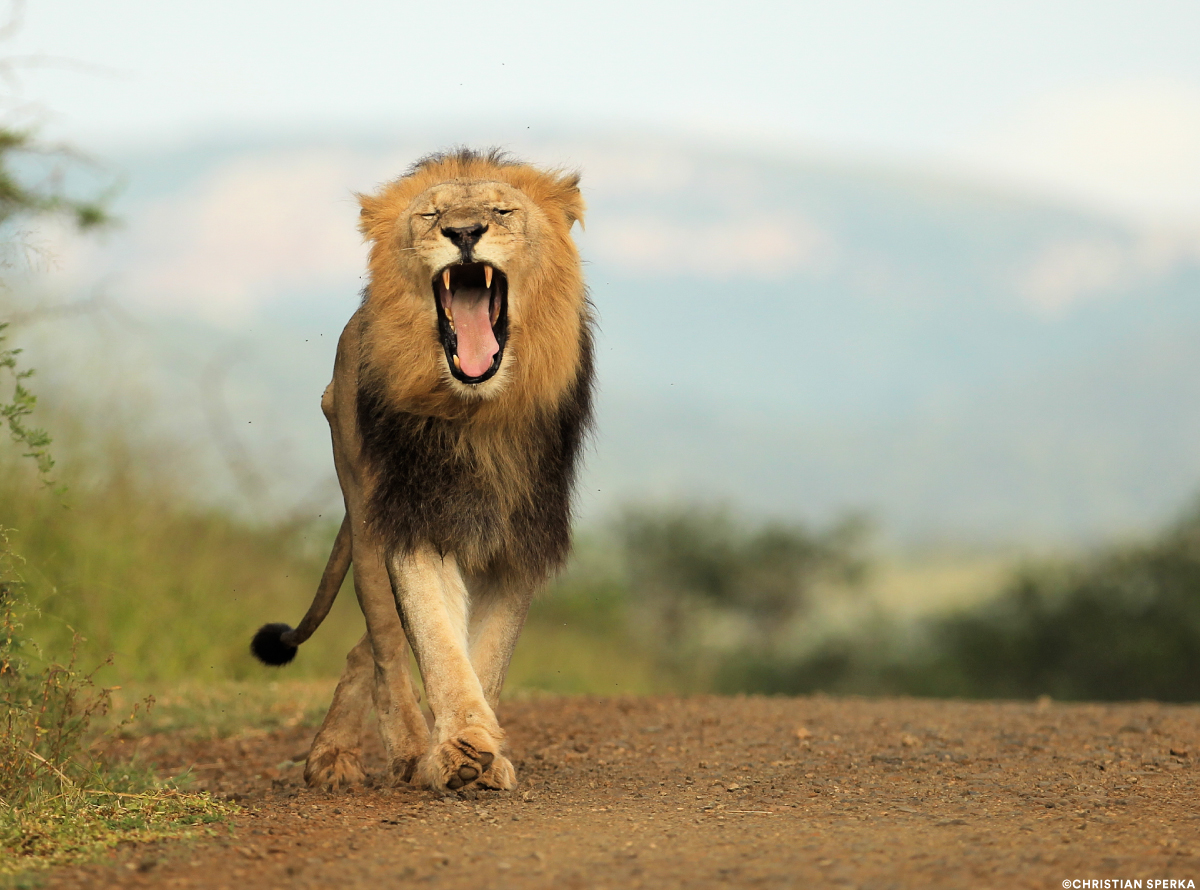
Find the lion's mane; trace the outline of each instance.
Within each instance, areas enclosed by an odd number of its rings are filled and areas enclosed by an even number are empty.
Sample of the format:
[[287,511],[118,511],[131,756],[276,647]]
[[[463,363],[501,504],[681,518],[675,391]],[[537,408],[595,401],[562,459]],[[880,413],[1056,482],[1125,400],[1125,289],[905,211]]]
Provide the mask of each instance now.
[[[356,413],[369,480],[371,529],[392,551],[408,552],[424,544],[455,556],[463,570],[526,582],[538,582],[562,563],[570,547],[571,494],[579,455],[592,417],[593,361],[592,316],[570,227],[584,212],[575,175],[542,172],[499,154],[462,151],[428,157],[375,196],[363,198],[362,232],[371,242],[369,277],[360,318],[362,350]],[[404,233],[397,224],[415,198],[433,185],[457,178],[499,180],[524,192],[544,215],[547,225],[531,273],[519,281],[521,312],[511,318],[501,386],[492,398],[464,399],[448,379],[428,307],[430,282],[406,273]]]

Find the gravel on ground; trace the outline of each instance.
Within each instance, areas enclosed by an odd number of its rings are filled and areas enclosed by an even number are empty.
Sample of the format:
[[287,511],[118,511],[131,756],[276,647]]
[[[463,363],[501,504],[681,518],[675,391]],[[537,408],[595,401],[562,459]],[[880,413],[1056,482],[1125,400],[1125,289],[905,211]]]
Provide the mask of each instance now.
[[[57,871],[47,881],[48,888],[157,887],[239,890],[244,887],[633,888],[783,887],[909,888],[1200,887],[1200,706],[939,701],[908,699],[811,698],[541,698],[505,703],[500,714],[519,775],[518,790],[443,797],[414,787],[373,785],[339,793],[305,788],[301,761],[314,731],[300,728],[205,743],[167,735],[140,740],[138,753],[170,775],[190,766],[201,786],[241,804],[230,834],[191,843],[130,846],[93,866]],[[382,769],[378,744],[366,752],[370,769]]]

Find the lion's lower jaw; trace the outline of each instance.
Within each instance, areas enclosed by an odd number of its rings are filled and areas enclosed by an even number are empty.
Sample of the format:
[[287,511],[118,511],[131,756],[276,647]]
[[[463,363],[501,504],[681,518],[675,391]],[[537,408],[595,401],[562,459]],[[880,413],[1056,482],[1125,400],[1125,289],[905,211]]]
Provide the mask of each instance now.
[[507,388],[509,375],[507,366],[503,363],[494,376],[481,383],[474,384],[464,383],[455,378],[447,368],[444,374],[444,380],[454,394],[466,402],[480,402],[492,400],[501,396]]

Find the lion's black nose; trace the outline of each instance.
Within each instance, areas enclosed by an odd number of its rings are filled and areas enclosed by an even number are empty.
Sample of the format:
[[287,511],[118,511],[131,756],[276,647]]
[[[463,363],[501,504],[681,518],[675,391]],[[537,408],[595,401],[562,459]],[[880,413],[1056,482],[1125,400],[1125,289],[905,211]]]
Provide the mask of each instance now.
[[442,227],[442,234],[458,247],[465,255],[469,253],[487,230],[487,225],[477,223],[469,226],[449,227]]

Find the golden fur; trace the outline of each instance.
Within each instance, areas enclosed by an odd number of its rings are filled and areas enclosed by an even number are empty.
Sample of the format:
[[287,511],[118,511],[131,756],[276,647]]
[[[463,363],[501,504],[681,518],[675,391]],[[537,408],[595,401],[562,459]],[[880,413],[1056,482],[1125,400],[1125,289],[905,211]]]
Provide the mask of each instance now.
[[[360,230],[371,245],[369,260],[370,287],[363,307],[368,331],[363,344],[364,359],[388,390],[394,404],[429,415],[450,418],[469,416],[477,429],[520,422],[532,412],[556,402],[576,376],[581,326],[586,322],[585,293],[578,253],[569,231],[583,217],[584,207],[576,174],[554,175],[523,165],[497,163],[495,157],[459,154],[426,163],[414,172],[391,183],[374,196],[359,195],[361,210]],[[511,256],[516,262],[507,270],[514,290],[522,299],[510,309],[514,357],[507,359],[501,373],[511,380],[500,395],[476,402],[453,390],[435,335],[436,320],[429,303],[429,283],[432,271],[421,248],[422,235],[413,219],[418,204],[434,200],[437,190],[465,180],[507,185],[526,197],[527,225],[539,238]]]

